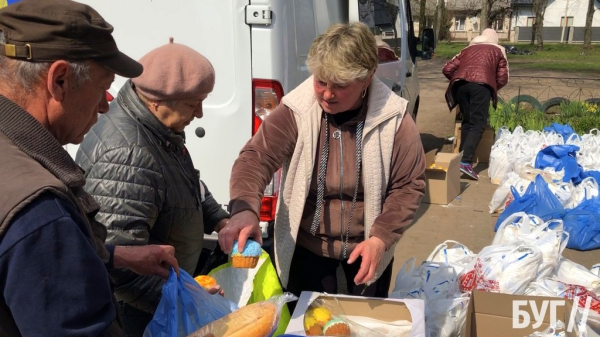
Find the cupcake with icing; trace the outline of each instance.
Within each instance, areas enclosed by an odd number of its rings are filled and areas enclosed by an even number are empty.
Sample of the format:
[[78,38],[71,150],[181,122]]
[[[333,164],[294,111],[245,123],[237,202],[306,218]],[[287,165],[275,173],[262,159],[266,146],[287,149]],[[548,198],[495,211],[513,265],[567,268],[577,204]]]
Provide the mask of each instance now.
[[335,318],[325,324],[323,328],[323,336],[350,336],[350,328],[348,324],[342,320]]
[[232,261],[232,266],[235,268],[255,268],[262,252],[261,246],[255,241],[248,239],[245,244],[243,251],[239,253],[238,246],[238,240],[234,241],[233,248],[231,253]]

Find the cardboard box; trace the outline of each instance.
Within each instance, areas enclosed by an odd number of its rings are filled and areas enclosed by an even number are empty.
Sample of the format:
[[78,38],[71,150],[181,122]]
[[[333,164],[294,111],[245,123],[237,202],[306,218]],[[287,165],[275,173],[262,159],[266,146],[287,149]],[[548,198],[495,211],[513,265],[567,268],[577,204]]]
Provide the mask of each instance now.
[[460,194],[460,164],[461,154],[449,153],[437,153],[436,149],[426,153],[426,191],[422,202],[427,203],[448,205],[454,198]]
[[413,324],[410,337],[425,337],[425,327],[424,314],[425,306],[423,300],[413,299],[407,299],[403,300],[395,299],[387,299],[363,297],[344,295],[329,295],[316,292],[308,292],[304,291],[301,294],[285,333],[303,336],[305,336],[304,325],[304,314],[311,303],[316,299],[322,296],[328,298],[335,297],[339,302],[346,315],[353,316],[362,316],[388,322],[403,320],[411,321]]
[[[491,148],[494,143],[495,137],[494,131],[490,126],[486,126],[474,155],[473,162],[476,163],[489,163]],[[460,148],[461,140],[461,122],[459,121],[455,123],[454,139],[453,144],[453,152],[458,153]]]
[[[567,325],[569,321],[572,310],[573,303],[572,301],[554,297],[548,297],[513,295],[494,293],[479,291],[473,291],[470,298],[464,337],[519,337],[528,336],[536,331],[543,331],[551,324],[551,307],[550,302],[545,303],[546,307],[545,311],[541,310],[545,301],[564,301],[564,306],[555,306],[556,320],[560,320]],[[517,310],[529,313],[530,323],[525,328],[513,329],[513,304],[516,300],[528,302],[519,306]],[[543,323],[539,327],[534,329],[533,326],[536,322],[535,316],[532,310],[532,305],[530,301],[535,302],[536,311],[539,315],[543,314]],[[575,337],[575,332],[566,332],[567,337]],[[518,317],[519,311],[514,314]],[[520,322],[524,322],[522,316]]]

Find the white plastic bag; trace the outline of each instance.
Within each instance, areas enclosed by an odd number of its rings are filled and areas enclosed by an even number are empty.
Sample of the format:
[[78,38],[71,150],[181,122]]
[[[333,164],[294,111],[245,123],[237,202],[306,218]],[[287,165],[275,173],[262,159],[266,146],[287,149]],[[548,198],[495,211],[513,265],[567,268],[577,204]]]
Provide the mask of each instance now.
[[600,170],[600,137],[598,129],[592,129],[589,133],[582,136],[578,144],[574,144],[580,147],[576,157],[577,162],[585,171],[592,170]]
[[394,289],[389,296],[391,298],[405,299],[410,298],[431,300],[441,298],[450,298],[455,296],[458,292],[457,275],[453,267],[441,263],[424,261],[423,264],[416,268],[414,266],[415,258],[407,260],[397,275]]
[[581,265],[567,259],[563,258],[560,261],[559,266],[553,276],[553,278],[563,283],[582,286],[595,293],[600,295],[600,276],[596,275]]
[[593,265],[590,271],[593,272],[591,273],[600,277],[600,263],[598,264]]
[[[475,254],[464,245],[454,240],[446,240],[434,249],[427,259],[427,261],[440,262],[453,267],[457,275],[460,274],[465,267],[472,261],[475,256]],[[452,247],[448,245],[452,243]]]
[[487,246],[481,251],[472,267],[465,268],[465,271],[459,276],[459,284],[461,292],[468,292],[472,290],[479,290],[509,294],[520,295],[524,293],[527,286],[536,277],[543,258],[541,251],[536,247],[519,242],[513,243]]
[[521,178],[517,173],[513,172],[509,172],[506,176],[502,181],[494,193],[490,202],[489,206],[489,210],[490,214],[497,212],[502,212],[505,208],[514,198],[511,191],[511,186],[514,186],[521,197],[524,194],[526,190],[531,183],[531,181]]
[[593,177],[589,177],[582,180],[580,184],[574,187],[571,197],[564,206],[565,208],[570,209],[576,208],[582,201],[596,197],[599,195],[599,187],[597,182]]
[[539,268],[538,271],[537,279],[542,279],[551,276],[558,268],[561,256],[567,244],[569,236],[569,233],[563,230],[550,230],[541,233],[539,237],[530,243],[541,250],[543,257],[542,263]]
[[527,287],[523,295],[532,296],[557,297],[563,287],[563,283],[547,278],[545,279],[541,279],[531,282]]
[[536,279],[542,279],[548,277],[554,273],[558,266],[561,255],[567,244],[569,236],[567,232],[563,230],[563,224],[562,220],[553,220],[543,223],[541,219],[533,215],[527,215],[522,212],[517,212],[506,219],[499,227],[496,236],[494,237],[493,244],[500,244],[520,241],[540,249],[543,257],[542,262],[539,267]]
[[503,142],[496,142],[491,149],[490,156],[490,160],[488,170],[488,174],[491,180],[491,184],[499,184],[504,178],[511,170],[512,166],[512,162],[509,158],[509,153],[511,153],[510,145]]
[[546,147],[552,145],[564,145],[565,141],[562,135],[553,131],[549,132],[544,132],[545,144],[547,146],[543,146]]
[[456,272],[452,266],[446,265],[441,263],[425,261],[424,263],[415,270],[423,281],[421,287],[424,297],[428,302],[434,300],[444,298],[454,298],[459,292],[457,281],[458,277]]
[[575,336],[596,337],[600,337],[600,314],[597,313],[591,310],[587,311],[587,316],[584,320],[584,312],[583,308],[578,308],[575,316],[574,327],[573,331]]
[[469,296],[466,294],[456,298],[442,299],[431,301],[427,303],[426,322],[426,328],[430,337],[459,337],[465,328],[467,309],[468,311]]
[[567,183],[563,182],[559,182],[555,183],[549,183],[548,186],[550,190],[556,197],[563,206],[564,208],[568,204],[570,200],[575,189],[575,186],[570,182]]
[[406,261],[397,274],[394,288],[392,292],[389,296],[390,298],[407,299],[405,298],[424,299],[424,294],[422,288],[423,281],[420,275],[415,272],[415,260],[414,256]]
[[519,241],[521,236],[531,234],[535,228],[540,229],[545,223],[538,217],[534,215],[529,215],[523,212],[516,212],[505,219],[499,226],[492,242],[493,245],[508,243]]

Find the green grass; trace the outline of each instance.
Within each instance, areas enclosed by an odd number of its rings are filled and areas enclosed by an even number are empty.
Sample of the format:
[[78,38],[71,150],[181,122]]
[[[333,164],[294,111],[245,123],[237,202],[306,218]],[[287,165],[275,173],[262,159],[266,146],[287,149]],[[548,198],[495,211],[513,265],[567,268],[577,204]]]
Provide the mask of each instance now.
[[[526,49],[534,52],[534,55],[508,55],[509,64],[511,70],[524,69],[530,69],[569,72],[581,72],[588,76],[593,77],[600,76],[600,44],[593,45],[594,49],[585,51],[587,55],[579,55],[583,50],[581,44],[572,44],[548,43],[544,44],[544,50],[539,52],[535,51],[535,47],[525,43],[518,43],[514,44],[501,42],[501,44],[513,45],[519,49]],[[449,59],[460,52],[468,44],[464,42],[440,42],[436,48],[435,53],[436,57],[445,59]]]

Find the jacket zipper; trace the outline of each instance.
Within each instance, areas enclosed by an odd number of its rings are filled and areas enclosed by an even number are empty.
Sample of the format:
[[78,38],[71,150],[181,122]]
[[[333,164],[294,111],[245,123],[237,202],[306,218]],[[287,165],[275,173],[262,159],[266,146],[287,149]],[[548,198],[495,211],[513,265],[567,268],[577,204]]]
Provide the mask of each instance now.
[[340,154],[340,191],[341,213],[340,222],[341,232],[341,236],[342,246],[344,243],[344,220],[345,210],[343,196],[344,185],[343,180],[344,175],[343,154],[343,144],[341,134],[341,128],[339,127],[333,134],[333,138],[339,140]]

